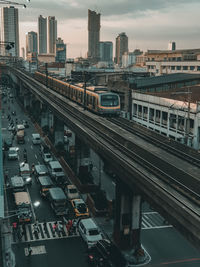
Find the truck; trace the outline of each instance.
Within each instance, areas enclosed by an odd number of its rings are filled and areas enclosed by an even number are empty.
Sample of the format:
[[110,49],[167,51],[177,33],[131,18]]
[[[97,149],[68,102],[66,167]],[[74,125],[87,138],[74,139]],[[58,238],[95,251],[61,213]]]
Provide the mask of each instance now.
[[26,222],[30,222],[32,217],[31,204],[30,198],[28,193],[26,192],[15,192],[14,195],[15,203],[17,211],[17,216],[20,223]]
[[25,143],[24,134],[24,130],[18,130],[16,135],[17,137],[17,143],[20,144],[20,143],[24,144]]

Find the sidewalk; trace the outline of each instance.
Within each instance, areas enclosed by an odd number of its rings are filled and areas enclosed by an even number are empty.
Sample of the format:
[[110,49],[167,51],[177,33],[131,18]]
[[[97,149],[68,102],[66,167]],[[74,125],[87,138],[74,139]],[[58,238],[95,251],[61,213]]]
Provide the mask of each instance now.
[[10,226],[9,227],[6,221],[4,222],[2,222],[1,226],[2,248],[3,266],[5,267],[9,266],[10,267],[15,267],[15,256],[12,250],[11,244],[12,242],[12,232]]

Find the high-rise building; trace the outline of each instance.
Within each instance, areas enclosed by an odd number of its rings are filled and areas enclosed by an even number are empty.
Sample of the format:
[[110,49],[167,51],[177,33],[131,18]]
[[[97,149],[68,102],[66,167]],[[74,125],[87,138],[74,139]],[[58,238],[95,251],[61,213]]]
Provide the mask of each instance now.
[[88,59],[89,59],[93,62],[98,62],[99,58],[99,53],[100,53],[99,49],[100,31],[100,14],[98,14],[94,11],[88,10]]
[[7,55],[8,53],[12,55],[13,56],[19,56],[19,30],[18,13],[18,9],[13,6],[9,6],[11,7],[3,7],[1,10],[1,41],[6,42],[14,42],[14,47],[8,51],[4,49],[1,54],[5,54]]
[[123,32],[119,34],[116,39],[116,48],[115,63],[119,65],[123,64],[122,63],[122,55],[126,52],[128,52],[128,38],[125,32]]
[[48,19],[48,53],[51,54],[55,54],[55,50],[57,35],[57,20],[55,20],[55,16],[49,16]]
[[23,46],[21,49],[21,56],[24,60],[25,58],[25,48]]
[[29,53],[35,52],[36,54],[38,51],[38,42],[37,33],[32,31],[30,33],[29,31],[26,35],[26,56]]
[[176,43],[171,41],[168,43],[168,50],[172,50],[170,51],[176,50]]
[[38,50],[39,54],[46,54],[47,52],[47,18],[46,18],[41,15],[38,18],[38,48],[39,48]]
[[55,61],[57,62],[61,62],[65,63],[66,61],[66,44],[64,44],[63,40],[60,38],[59,37],[56,41],[56,56]]
[[100,45],[100,61],[108,62],[112,62],[113,58],[113,43],[109,41],[105,42],[101,42],[99,43]]

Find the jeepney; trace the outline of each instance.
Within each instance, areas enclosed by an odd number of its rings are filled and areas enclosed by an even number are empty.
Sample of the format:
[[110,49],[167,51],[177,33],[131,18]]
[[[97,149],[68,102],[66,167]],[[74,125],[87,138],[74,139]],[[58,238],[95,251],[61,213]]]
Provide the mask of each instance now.
[[67,199],[66,196],[61,188],[57,187],[54,187],[49,189],[48,198],[50,202],[51,206],[54,211],[56,215],[67,215],[68,211]]
[[40,188],[40,192],[41,196],[45,198],[47,195],[49,191],[49,189],[53,187],[54,185],[50,177],[48,176],[40,176],[39,178],[38,176],[38,181]]
[[16,192],[15,194],[14,192],[14,197],[17,211],[17,215],[19,222],[30,222],[32,217],[31,204],[30,198],[28,193],[26,192]]

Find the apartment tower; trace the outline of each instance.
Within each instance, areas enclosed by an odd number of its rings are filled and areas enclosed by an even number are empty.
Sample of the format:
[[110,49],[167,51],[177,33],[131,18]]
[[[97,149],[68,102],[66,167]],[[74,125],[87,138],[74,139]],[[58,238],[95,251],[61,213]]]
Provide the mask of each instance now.
[[128,38],[125,32],[123,32],[119,34],[116,39],[116,48],[115,63],[121,66],[122,62],[122,55],[126,52],[128,52]]
[[57,20],[55,20],[55,16],[49,16],[48,19],[48,53],[51,54],[55,54],[56,50],[56,46],[57,32]]
[[47,18],[46,18],[41,15],[38,18],[38,48],[39,48],[38,50],[39,54],[46,54],[47,52]]
[[99,45],[100,35],[100,14],[98,14],[94,11],[88,10],[88,59],[95,63],[96,61],[97,63],[100,57]]
[[1,41],[4,42],[14,42],[14,46],[13,48],[9,50],[5,50],[5,46],[1,47],[1,53],[2,55],[6,55],[10,54],[13,56],[19,57],[19,30],[18,13],[18,9],[13,6],[9,6],[11,7],[3,7],[1,10]]
[[26,56],[29,53],[35,53],[33,52],[37,53],[38,51],[38,42],[37,33],[32,31],[30,33],[29,31],[26,35]]

